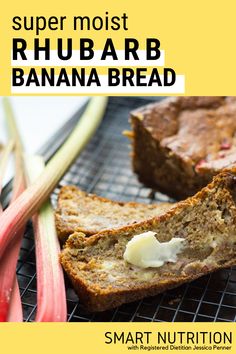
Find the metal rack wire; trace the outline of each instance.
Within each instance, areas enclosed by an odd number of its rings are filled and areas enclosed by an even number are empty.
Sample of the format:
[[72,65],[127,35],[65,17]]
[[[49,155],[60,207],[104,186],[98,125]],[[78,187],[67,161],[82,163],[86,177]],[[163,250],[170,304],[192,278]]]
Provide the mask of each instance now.
[[[116,200],[133,200],[150,203],[169,200],[169,198],[159,192],[155,192],[139,183],[130,166],[129,144],[126,138],[122,136],[122,130],[129,129],[128,116],[130,110],[154,100],[151,98],[123,97],[110,98],[105,118],[96,135],[62,180],[52,196],[52,201],[55,206],[58,191],[61,185],[74,184],[79,186],[84,190]],[[134,303],[123,305],[116,309],[97,314],[87,313],[82,306],[68,281],[66,281],[67,290],[68,320],[73,322],[102,321],[138,321],[142,322],[153,321],[235,321],[236,317],[236,267],[218,272],[154,297],[148,298]],[[33,321],[36,308],[36,283],[35,260],[33,234],[31,225],[29,224],[26,231],[21,250],[17,270],[17,274],[22,298],[25,321]]]

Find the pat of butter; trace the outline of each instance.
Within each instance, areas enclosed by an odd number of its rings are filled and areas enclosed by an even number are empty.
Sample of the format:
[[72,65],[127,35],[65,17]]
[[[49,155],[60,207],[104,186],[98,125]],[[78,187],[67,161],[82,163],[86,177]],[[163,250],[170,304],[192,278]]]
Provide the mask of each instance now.
[[172,238],[169,242],[165,242],[161,243],[156,239],[154,232],[150,231],[135,236],[126,244],[126,249],[123,256],[125,261],[134,265],[142,268],[155,267],[160,267],[166,262],[177,262],[177,254],[180,253],[183,248],[183,244],[185,240],[182,238]]

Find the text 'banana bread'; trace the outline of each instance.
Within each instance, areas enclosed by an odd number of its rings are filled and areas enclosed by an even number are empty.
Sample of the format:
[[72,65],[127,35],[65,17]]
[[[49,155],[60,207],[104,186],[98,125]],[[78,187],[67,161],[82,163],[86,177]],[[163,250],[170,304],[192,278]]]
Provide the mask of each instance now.
[[[236,170],[232,172],[225,171],[215,177],[213,182],[192,197],[178,203],[164,214],[149,220],[115,230],[108,230],[87,238],[82,233],[75,233],[69,237],[60,257],[61,262],[81,300],[90,311],[101,311],[148,296],[152,296],[164,291],[195,279],[205,274],[236,264]],[[125,261],[123,256],[128,242],[135,236],[148,231],[155,232],[156,239],[160,242],[167,242],[175,238],[184,238],[184,247],[178,255],[176,262],[165,262],[161,267],[140,268]]]
[[133,155],[133,168],[142,182],[153,187],[157,187],[160,191],[177,199],[183,199],[194,194],[211,181],[213,176],[220,172],[225,168],[233,166],[236,162],[236,97],[172,97],[143,107],[131,113],[132,135]]

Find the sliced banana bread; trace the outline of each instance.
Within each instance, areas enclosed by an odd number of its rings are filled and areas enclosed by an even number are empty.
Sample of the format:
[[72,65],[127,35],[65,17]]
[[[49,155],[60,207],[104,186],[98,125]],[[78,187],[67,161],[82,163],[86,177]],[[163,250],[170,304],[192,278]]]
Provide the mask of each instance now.
[[213,176],[236,163],[236,97],[173,97],[158,102],[154,104],[145,106],[131,113],[131,122],[133,130],[131,135],[133,143],[133,168],[142,182],[152,187],[156,187],[161,191],[177,199],[183,199],[194,194],[211,181]]
[[173,204],[169,203],[151,204],[146,204],[130,202],[117,202],[91,194],[86,193],[75,186],[66,186],[61,189],[58,198],[58,205],[55,213],[57,232],[59,238],[63,244],[68,237],[68,236],[76,231],[85,233],[87,236],[95,234],[105,229],[112,229],[127,225],[136,223],[163,213],[169,209]]
[[[107,230],[87,239],[83,233],[75,233],[69,237],[60,257],[61,262],[81,300],[90,311],[101,311],[115,307],[119,305],[146,297],[155,295],[168,289],[173,288],[190,281],[210,272],[236,264],[236,170],[232,172],[223,172],[214,178],[213,182],[192,197],[178,203],[163,215],[129,226],[114,230]],[[178,255],[176,263],[168,262],[157,268],[152,267],[143,269],[126,262],[123,257],[128,242],[135,236],[151,230],[156,233],[156,237],[159,242],[166,242],[174,238],[185,238],[184,247]]]

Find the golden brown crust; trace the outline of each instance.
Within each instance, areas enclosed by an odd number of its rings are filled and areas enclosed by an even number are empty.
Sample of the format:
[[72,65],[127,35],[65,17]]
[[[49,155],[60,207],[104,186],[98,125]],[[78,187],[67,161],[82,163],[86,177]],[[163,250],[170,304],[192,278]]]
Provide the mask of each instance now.
[[[72,284],[81,301],[84,305],[87,310],[91,312],[100,312],[117,307],[123,304],[132,302],[148,297],[155,296],[166,291],[177,287],[187,282],[190,282],[196,279],[209,273],[209,268],[203,268],[196,273],[191,275],[179,277],[170,281],[162,281],[162,283],[157,284],[146,287],[141,288],[137,288],[120,291],[112,290],[114,291],[101,292],[99,288],[89,289],[87,284],[83,282],[83,279],[74,276],[71,270],[70,264],[63,261],[63,256],[61,256],[61,261],[65,270],[69,276]],[[220,267],[216,266],[210,270],[212,272],[235,265],[235,258],[234,261],[230,261],[222,266]]]
[[58,236],[61,242],[64,243],[70,234],[77,232],[82,232],[89,236],[97,233],[105,229],[111,229],[126,225],[127,224],[132,224],[163,213],[174,204],[169,203],[151,204],[146,204],[131,202],[117,202],[91,194],[86,193],[75,186],[66,186],[61,188],[58,198],[58,203],[55,215],[56,225]]
[[[164,291],[195,279],[210,272],[236,264],[236,207],[235,203],[236,191],[236,170],[225,171],[214,178],[213,182],[195,195],[178,204],[164,214],[137,224],[123,227],[117,230],[107,230],[86,239],[83,234],[75,234],[70,236],[60,257],[61,262],[81,300],[90,311],[101,311],[118,306],[123,303],[134,301],[147,296],[152,296]],[[157,269],[150,268],[146,271],[139,270],[125,263],[122,256],[126,242],[135,235],[150,230],[156,232],[158,239],[163,242],[177,236],[185,238],[187,243],[186,247],[175,264],[168,263]],[[104,261],[115,262],[115,266],[106,272],[102,267]]]
[[152,187],[156,187],[165,193],[177,199],[183,199],[194,194],[211,181],[212,177],[227,167],[233,166],[236,161],[236,97],[175,97],[144,107],[131,113],[131,122],[133,129],[133,167],[141,181]]

